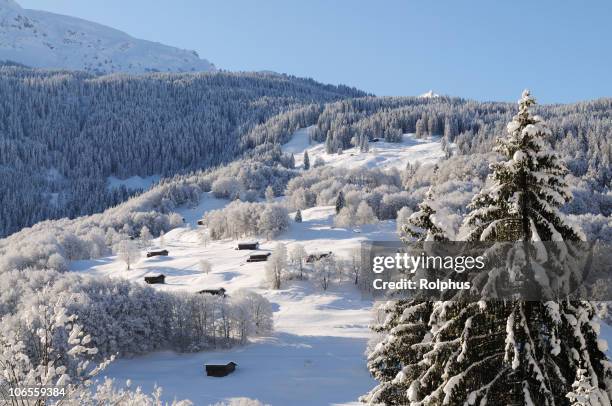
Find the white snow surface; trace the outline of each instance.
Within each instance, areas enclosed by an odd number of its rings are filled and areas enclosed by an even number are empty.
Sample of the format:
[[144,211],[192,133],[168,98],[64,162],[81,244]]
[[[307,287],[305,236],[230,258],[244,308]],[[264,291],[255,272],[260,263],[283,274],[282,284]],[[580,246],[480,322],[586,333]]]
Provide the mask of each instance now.
[[[168,231],[164,236],[165,248],[170,252],[168,257],[142,258],[130,271],[114,256],[94,260],[76,261],[71,264],[71,271],[116,278],[125,278],[142,284],[145,275],[166,274],[166,285],[151,285],[154,289],[195,292],[199,290],[224,287],[230,296],[236,289],[247,288],[265,296],[273,305],[275,331],[271,337],[254,338],[248,346],[189,354],[158,352],[135,358],[116,360],[104,373],[122,383],[128,380],[150,392],[156,384],[162,386],[164,400],[189,398],[197,405],[206,405],[239,397],[251,397],[272,405],[310,406],[356,404],[358,397],[368,392],[375,384],[367,369],[364,352],[371,333],[368,326],[372,323],[372,300],[363,297],[350,281],[332,285],[328,291],[323,291],[316,281],[293,281],[284,283],[280,290],[265,289],[265,262],[245,263],[251,251],[236,251],[237,240],[212,241],[204,247],[199,236],[197,222],[206,212],[224,207],[230,202],[205,193],[197,206],[182,208],[179,212],[185,220],[185,226]],[[385,221],[352,229],[333,227],[334,206],[308,208],[302,211],[303,223],[291,222],[289,229],[272,241],[259,238],[260,250],[272,250],[277,242],[284,242],[290,250],[292,244],[298,242],[310,253],[332,250],[337,257],[348,259],[350,252],[364,240],[397,240],[395,221]],[[368,153],[359,153],[356,149],[347,150],[341,155],[325,153],[323,144],[309,144],[310,127],[297,130],[282,150],[294,153],[298,165],[302,164],[303,151],[308,150],[312,165],[318,156],[329,165],[355,168],[360,166],[403,169],[409,161],[435,162],[443,155],[438,138],[418,139],[407,133],[401,143],[372,142]],[[238,365],[236,372],[224,378],[205,377],[204,364],[212,361],[235,361]],[[205,258],[213,265],[209,275],[198,272],[198,263]],[[144,179],[130,179],[110,183],[142,186]],[[159,246],[159,239],[152,243]]]
[[436,136],[419,139],[413,134],[404,134],[401,142],[397,143],[386,142],[382,140],[370,143],[368,152],[360,152],[358,148],[352,148],[345,150],[340,155],[336,153],[326,154],[324,143],[308,144],[310,127],[297,130],[289,141],[281,147],[284,153],[293,153],[297,167],[303,166],[303,153],[307,149],[311,167],[317,158],[321,158],[326,164],[336,167],[356,168],[363,166],[370,168],[380,168],[385,169],[396,168],[403,171],[407,163],[415,163],[419,161],[423,163],[434,163],[443,158],[445,154],[440,143],[440,137]]
[[424,98],[436,98],[440,97],[440,95],[436,93],[432,90],[429,90],[429,91],[420,95],[419,96],[419,97]]
[[185,50],[153,42],[137,39],[121,31],[92,22],[72,17],[42,11],[23,9],[14,0],[0,0],[0,61],[11,61],[38,68],[59,68],[100,73],[122,72],[131,73],[140,73],[156,71],[167,72],[208,71],[215,70],[215,66],[205,59],[201,59],[195,51]]
[[158,182],[162,178],[158,175],[153,175],[145,177],[134,176],[124,179],[120,179],[116,177],[112,176],[107,178],[109,183],[108,188],[111,189],[120,188],[118,187],[125,186],[129,190],[134,190],[138,189],[145,190],[149,189],[152,185]]
[[[145,275],[166,274],[166,285],[151,285],[156,289],[193,292],[206,288],[226,288],[229,294],[240,288],[247,288],[263,295],[273,304],[275,332],[271,337],[255,338],[251,344],[226,350],[188,354],[160,352],[130,359],[118,359],[105,371],[106,375],[124,383],[128,379],[149,392],[156,384],[163,387],[165,400],[189,398],[198,406],[242,396],[253,398],[272,405],[350,405],[375,385],[367,370],[364,352],[370,333],[368,326],[372,321],[372,301],[364,298],[350,282],[333,285],[326,293],[312,281],[287,282],[277,292],[263,287],[265,275],[264,263],[245,263],[251,251],[236,251],[236,240],[211,241],[205,248],[199,238],[196,223],[204,211],[223,207],[228,201],[214,198],[207,194],[198,206],[180,211],[185,218],[186,226],[169,231],[164,238],[169,257],[142,258],[130,272],[115,256],[92,260],[76,261],[71,264],[71,271],[128,279],[141,284]],[[375,225],[362,226],[359,230],[333,228],[334,206],[302,210],[303,223],[291,223],[290,229],[272,241],[260,240],[260,250],[271,250],[278,241],[286,243],[288,248],[298,240],[310,252],[333,250],[336,256],[348,258],[351,249],[357,247],[362,240],[396,240],[395,221],[385,221]],[[212,361],[235,361],[238,365],[236,372],[224,378],[205,377],[203,364]],[[212,269],[209,275],[198,272],[198,262],[203,259],[211,261]]]

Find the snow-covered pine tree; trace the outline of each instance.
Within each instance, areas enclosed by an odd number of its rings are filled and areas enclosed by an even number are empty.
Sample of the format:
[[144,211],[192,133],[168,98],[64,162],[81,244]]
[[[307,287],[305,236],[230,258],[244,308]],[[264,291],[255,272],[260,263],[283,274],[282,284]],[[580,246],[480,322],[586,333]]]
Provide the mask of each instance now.
[[335,210],[337,215],[341,210],[343,208],[346,206],[346,202],[345,200],[344,193],[341,191],[339,191],[335,203]]
[[327,134],[325,142],[325,149],[327,154],[332,154],[334,151],[334,142],[333,137],[331,131],[328,131]]
[[306,170],[310,169],[310,161],[308,153],[309,152],[305,150],[303,156],[303,166],[304,170]]
[[552,134],[540,117],[531,114],[530,109],[536,102],[525,89],[519,102],[519,112],[507,126],[508,137],[499,139],[494,150],[502,155],[506,160],[491,165],[490,186],[475,196],[468,208],[472,209],[465,221],[470,230],[466,240],[518,241],[538,238],[543,241],[555,241],[562,240],[577,241],[581,239],[582,233],[569,225],[557,209],[572,199],[564,178],[567,171],[545,140]]
[[431,207],[430,203],[433,199],[433,193],[431,187],[427,192],[425,198],[422,203],[419,204],[419,210],[415,212],[408,218],[407,223],[400,229],[402,230],[401,235],[402,239],[422,241],[444,241],[448,240],[443,231],[435,222],[432,217],[437,212]]
[[[427,343],[431,341],[432,333],[428,324],[433,310],[434,302],[421,300],[405,299],[385,302],[378,310],[382,315],[383,321],[371,328],[380,338],[368,355],[368,367],[373,377],[380,383],[360,400],[373,405],[409,405],[412,399],[416,399],[416,387],[411,380],[401,379],[404,375],[403,366],[418,364],[431,349]],[[443,241],[449,240],[442,230],[434,224],[430,216],[436,212],[426,203],[432,199],[432,194],[430,189],[426,194],[426,198],[419,206],[419,210],[411,215],[406,226],[402,227],[401,238],[404,242]]]
[[597,401],[597,399],[591,396],[591,394],[595,388],[592,385],[589,378],[586,370],[581,368],[577,372],[576,380],[572,385],[572,390],[566,396],[570,401],[572,406],[592,406],[597,403],[591,401]]
[[295,222],[297,223],[301,223],[302,221],[302,216],[301,211],[299,208],[296,212],[294,219]]
[[[368,357],[371,372],[382,382],[363,399],[371,404],[382,403],[392,405],[480,405],[487,404],[520,405],[568,405],[570,396],[575,393],[572,382],[583,380],[589,383],[590,405],[610,405],[612,371],[597,337],[598,324],[594,322],[595,308],[589,301],[564,301],[557,302],[528,301],[433,302],[429,316],[411,320],[411,306],[396,304],[401,324],[383,326],[389,333]],[[472,211],[465,221],[469,240],[510,241],[576,241],[581,235],[568,224],[557,209],[571,197],[566,191],[562,166],[547,146],[544,138],[550,133],[540,118],[532,116],[529,107],[536,103],[526,90],[519,102],[519,112],[508,126],[509,138],[500,141],[497,149],[508,161],[494,165],[489,187],[474,197],[470,207]],[[397,350],[398,337],[414,330],[417,326],[426,327],[427,332],[415,336]],[[579,369],[587,371],[580,377]]]

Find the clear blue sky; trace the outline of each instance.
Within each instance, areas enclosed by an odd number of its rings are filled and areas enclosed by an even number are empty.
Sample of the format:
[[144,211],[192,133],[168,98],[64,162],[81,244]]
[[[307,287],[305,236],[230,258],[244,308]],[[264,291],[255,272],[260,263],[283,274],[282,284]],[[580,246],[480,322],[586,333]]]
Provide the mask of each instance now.
[[45,10],[79,17],[114,27],[134,36],[196,51],[220,68],[228,70],[270,70],[313,78],[326,83],[343,83],[380,95],[416,95],[431,89],[440,93],[482,100],[516,100],[523,88],[529,88],[542,103],[565,102],[612,96],[612,0],[575,1],[521,0],[452,1],[298,0],[173,0],[17,0],[23,7]]

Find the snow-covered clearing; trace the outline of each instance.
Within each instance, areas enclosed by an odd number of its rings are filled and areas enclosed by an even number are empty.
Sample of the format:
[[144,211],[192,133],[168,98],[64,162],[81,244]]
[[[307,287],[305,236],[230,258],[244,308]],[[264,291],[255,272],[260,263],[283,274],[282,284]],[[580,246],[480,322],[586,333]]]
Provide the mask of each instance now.
[[[252,251],[237,251],[235,240],[211,241],[204,247],[197,229],[197,221],[205,212],[223,207],[230,202],[204,194],[198,206],[185,208],[179,211],[185,220],[185,226],[171,230],[164,237],[164,248],[170,252],[168,257],[142,258],[129,272],[115,256],[93,260],[72,262],[72,271],[128,279],[141,284],[145,275],[166,274],[165,285],[152,285],[155,289],[195,292],[199,290],[224,287],[230,296],[236,289],[247,288],[263,295],[273,304],[275,333],[271,337],[257,338],[247,346],[221,351],[180,354],[172,352],[160,352],[130,359],[121,359],[114,362],[105,373],[121,382],[129,379],[148,392],[156,385],[164,387],[164,400],[189,398],[197,405],[205,405],[236,397],[251,397],[273,405],[309,405],[351,404],[375,385],[366,367],[364,351],[371,333],[368,327],[372,320],[372,301],[362,297],[349,280],[335,285],[325,292],[314,280],[285,282],[279,291],[264,288],[265,262],[247,263],[246,259]],[[357,248],[361,240],[393,240],[397,239],[394,220],[352,229],[334,228],[334,206],[310,208],[302,211],[303,223],[291,222],[290,229],[272,241],[260,240],[260,250],[272,250],[277,242],[292,244],[298,242],[309,252],[332,251],[338,258],[348,258],[352,249]],[[297,131],[282,150],[295,154],[297,164],[301,166],[303,151],[307,148],[312,164],[319,156],[329,165],[353,168],[360,166],[403,169],[408,161],[434,162],[444,154],[437,139],[417,139],[412,135],[405,135],[402,143],[372,142],[368,153],[360,153],[352,148],[341,155],[326,155],[323,144],[309,145],[309,127]],[[236,372],[224,378],[205,377],[204,364],[212,361],[235,361],[238,365]],[[198,265],[204,258],[213,265],[210,274],[199,272]],[[152,243],[159,246],[159,238]]]
[[294,154],[297,168],[303,164],[303,153],[307,149],[311,166],[317,158],[321,158],[327,165],[338,167],[355,168],[363,166],[370,168],[391,168],[404,169],[408,163],[435,163],[445,155],[438,136],[417,139],[414,134],[404,134],[402,142],[396,143],[385,142],[384,140],[370,143],[368,152],[360,152],[358,148],[345,149],[342,154],[326,154],[324,143],[309,144],[309,135],[310,127],[296,131],[290,141],[282,146],[283,151]]
[[153,184],[158,182],[162,178],[158,175],[152,175],[147,177],[134,176],[124,179],[120,179],[116,177],[112,176],[107,178],[108,182],[108,188],[113,189],[118,188],[122,186],[129,190],[138,190],[136,189],[146,190],[150,188]]
[[[250,345],[229,350],[188,354],[162,352],[114,362],[106,372],[108,376],[123,381],[129,379],[146,390],[151,390],[155,384],[163,386],[165,399],[189,398],[199,406],[239,396],[256,398],[273,405],[313,405],[346,404],[353,402],[374,385],[365,365],[364,352],[369,334],[372,302],[363,298],[350,283],[332,286],[326,293],[313,282],[288,282],[278,292],[264,288],[264,263],[245,263],[250,251],[237,251],[234,240],[214,241],[204,247],[193,224],[205,210],[222,207],[228,201],[205,197],[197,208],[185,209],[182,213],[189,225],[169,231],[164,238],[169,257],[142,258],[131,271],[125,271],[125,265],[113,257],[89,261],[77,261],[72,264],[72,271],[129,279],[142,284],[144,276],[163,273],[167,276],[165,285],[152,285],[157,289],[195,291],[207,288],[225,287],[229,293],[241,288],[247,288],[262,294],[273,303],[275,332],[272,337],[257,339]],[[292,223],[289,230],[273,241],[261,241],[260,250],[271,250],[278,241],[290,244],[298,241],[310,252],[329,250],[343,258],[364,239],[395,239],[395,222],[389,221],[362,227],[358,230],[333,228],[334,207],[329,206],[303,210],[303,223]],[[212,360],[236,361],[238,370],[224,379],[205,377],[203,364]],[[209,275],[198,272],[198,261],[208,259],[213,265]]]

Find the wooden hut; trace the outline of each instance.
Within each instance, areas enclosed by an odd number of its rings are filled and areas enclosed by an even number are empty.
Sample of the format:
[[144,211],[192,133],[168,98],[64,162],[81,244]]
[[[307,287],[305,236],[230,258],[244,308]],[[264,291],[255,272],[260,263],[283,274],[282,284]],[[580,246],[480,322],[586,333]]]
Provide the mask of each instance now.
[[168,251],[166,250],[161,250],[157,251],[153,251],[147,252],[146,257],[148,258],[156,256],[166,256],[168,255]]
[[205,364],[205,368],[207,376],[219,377],[223,377],[235,371],[237,364],[233,362],[230,362],[226,364]]
[[218,288],[220,289],[207,289],[201,290],[196,293],[200,294],[208,294],[225,297],[225,292],[227,291],[223,288]]
[[244,242],[242,243],[238,243],[237,249],[240,250],[257,250],[259,247],[259,242]]
[[145,282],[148,284],[164,284],[165,282],[165,275],[161,274],[157,276],[149,276],[144,278]]
[[251,254],[247,260],[247,262],[264,262],[268,260],[268,257],[272,254],[268,252],[269,253],[257,254]]

